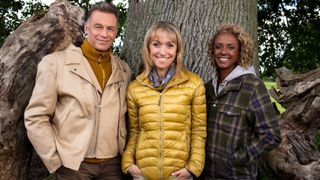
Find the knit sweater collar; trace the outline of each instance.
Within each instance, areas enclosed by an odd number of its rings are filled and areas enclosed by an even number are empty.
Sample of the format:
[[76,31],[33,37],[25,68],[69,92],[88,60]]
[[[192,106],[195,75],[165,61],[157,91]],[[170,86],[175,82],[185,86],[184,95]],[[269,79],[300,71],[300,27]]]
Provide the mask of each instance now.
[[107,51],[104,52],[100,51],[97,50],[90,45],[87,39],[85,39],[80,47],[84,55],[87,59],[92,60],[97,62],[108,61],[110,60],[111,48]]

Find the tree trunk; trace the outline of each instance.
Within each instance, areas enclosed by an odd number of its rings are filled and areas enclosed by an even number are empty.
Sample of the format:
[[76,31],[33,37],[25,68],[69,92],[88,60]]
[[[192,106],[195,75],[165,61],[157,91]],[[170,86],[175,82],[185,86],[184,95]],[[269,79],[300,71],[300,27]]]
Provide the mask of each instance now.
[[[129,0],[129,6],[123,45],[121,57],[126,60],[132,69],[135,76],[137,76],[141,70],[142,66],[141,54],[140,54],[145,33],[150,26],[157,21],[162,20],[167,20],[174,23],[179,27],[185,43],[184,62],[188,69],[198,74],[207,82],[211,77],[212,70],[211,62],[208,57],[208,42],[219,25],[223,23],[232,23],[242,25],[249,33],[252,37],[257,48],[257,0],[222,0],[200,0],[196,1],[192,0],[164,0],[160,1],[156,0]],[[258,66],[257,59],[255,59],[256,68],[258,71]],[[258,57],[256,53],[254,57]]]
[[[71,43],[81,39],[82,33],[83,18],[84,14],[82,9],[71,5],[65,0],[57,0],[50,8],[47,14],[43,15],[35,15],[29,18],[14,31],[6,40],[0,50],[0,129],[1,133],[0,138],[0,175],[1,179],[26,179],[29,171],[28,165],[32,164],[38,164],[42,162],[32,162],[32,157],[33,151],[27,139],[23,118],[23,114],[33,89],[37,65],[42,58],[47,54],[63,49]],[[44,171],[42,169],[38,174],[28,175],[33,179],[43,179],[43,176],[37,176]],[[30,170],[34,172],[38,172],[35,170]]]
[[267,162],[275,172],[279,178],[284,179],[315,180],[320,179],[320,153],[315,144],[315,136],[318,134],[320,127],[320,68],[301,75],[295,75],[287,69],[283,68],[277,70],[277,84],[279,88],[279,91],[272,89],[270,93],[286,110],[281,116],[280,124],[281,130],[282,141],[279,147],[273,150],[267,157]]

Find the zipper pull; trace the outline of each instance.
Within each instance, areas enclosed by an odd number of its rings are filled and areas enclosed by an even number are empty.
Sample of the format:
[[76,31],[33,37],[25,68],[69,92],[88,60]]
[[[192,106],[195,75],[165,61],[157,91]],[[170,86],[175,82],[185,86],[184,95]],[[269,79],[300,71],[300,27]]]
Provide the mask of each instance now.
[[97,111],[100,112],[101,112],[101,105],[99,105],[101,104],[97,105]]
[[99,64],[101,64],[101,58],[104,56],[100,55],[98,61]]
[[160,93],[159,101],[158,102],[158,106],[160,106],[162,97],[162,93]]

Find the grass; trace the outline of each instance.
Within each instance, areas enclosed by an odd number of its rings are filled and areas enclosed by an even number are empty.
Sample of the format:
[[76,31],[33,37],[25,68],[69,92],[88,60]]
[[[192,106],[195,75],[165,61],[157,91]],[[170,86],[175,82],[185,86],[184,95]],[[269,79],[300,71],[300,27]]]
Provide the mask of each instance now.
[[[283,113],[285,110],[286,109],[273,98],[271,96],[271,101],[276,103],[276,106],[280,113]],[[265,84],[268,90],[272,89],[270,88],[273,87],[277,89],[277,86],[275,82],[269,81],[264,81]]]

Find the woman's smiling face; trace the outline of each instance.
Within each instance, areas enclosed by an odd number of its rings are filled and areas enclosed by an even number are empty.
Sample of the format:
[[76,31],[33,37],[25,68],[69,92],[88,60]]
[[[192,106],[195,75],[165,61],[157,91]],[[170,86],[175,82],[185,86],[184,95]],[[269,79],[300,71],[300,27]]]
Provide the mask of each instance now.
[[165,76],[170,66],[174,61],[176,57],[177,49],[177,43],[173,40],[174,39],[165,33],[157,33],[153,39],[151,41],[149,45],[150,55],[150,57],[154,64],[157,71],[160,76],[164,74]]
[[229,32],[222,32],[216,37],[214,45],[214,59],[215,63],[220,70],[225,70],[230,72],[236,67],[238,58],[239,58],[240,52],[240,47],[238,39],[231,33]]

